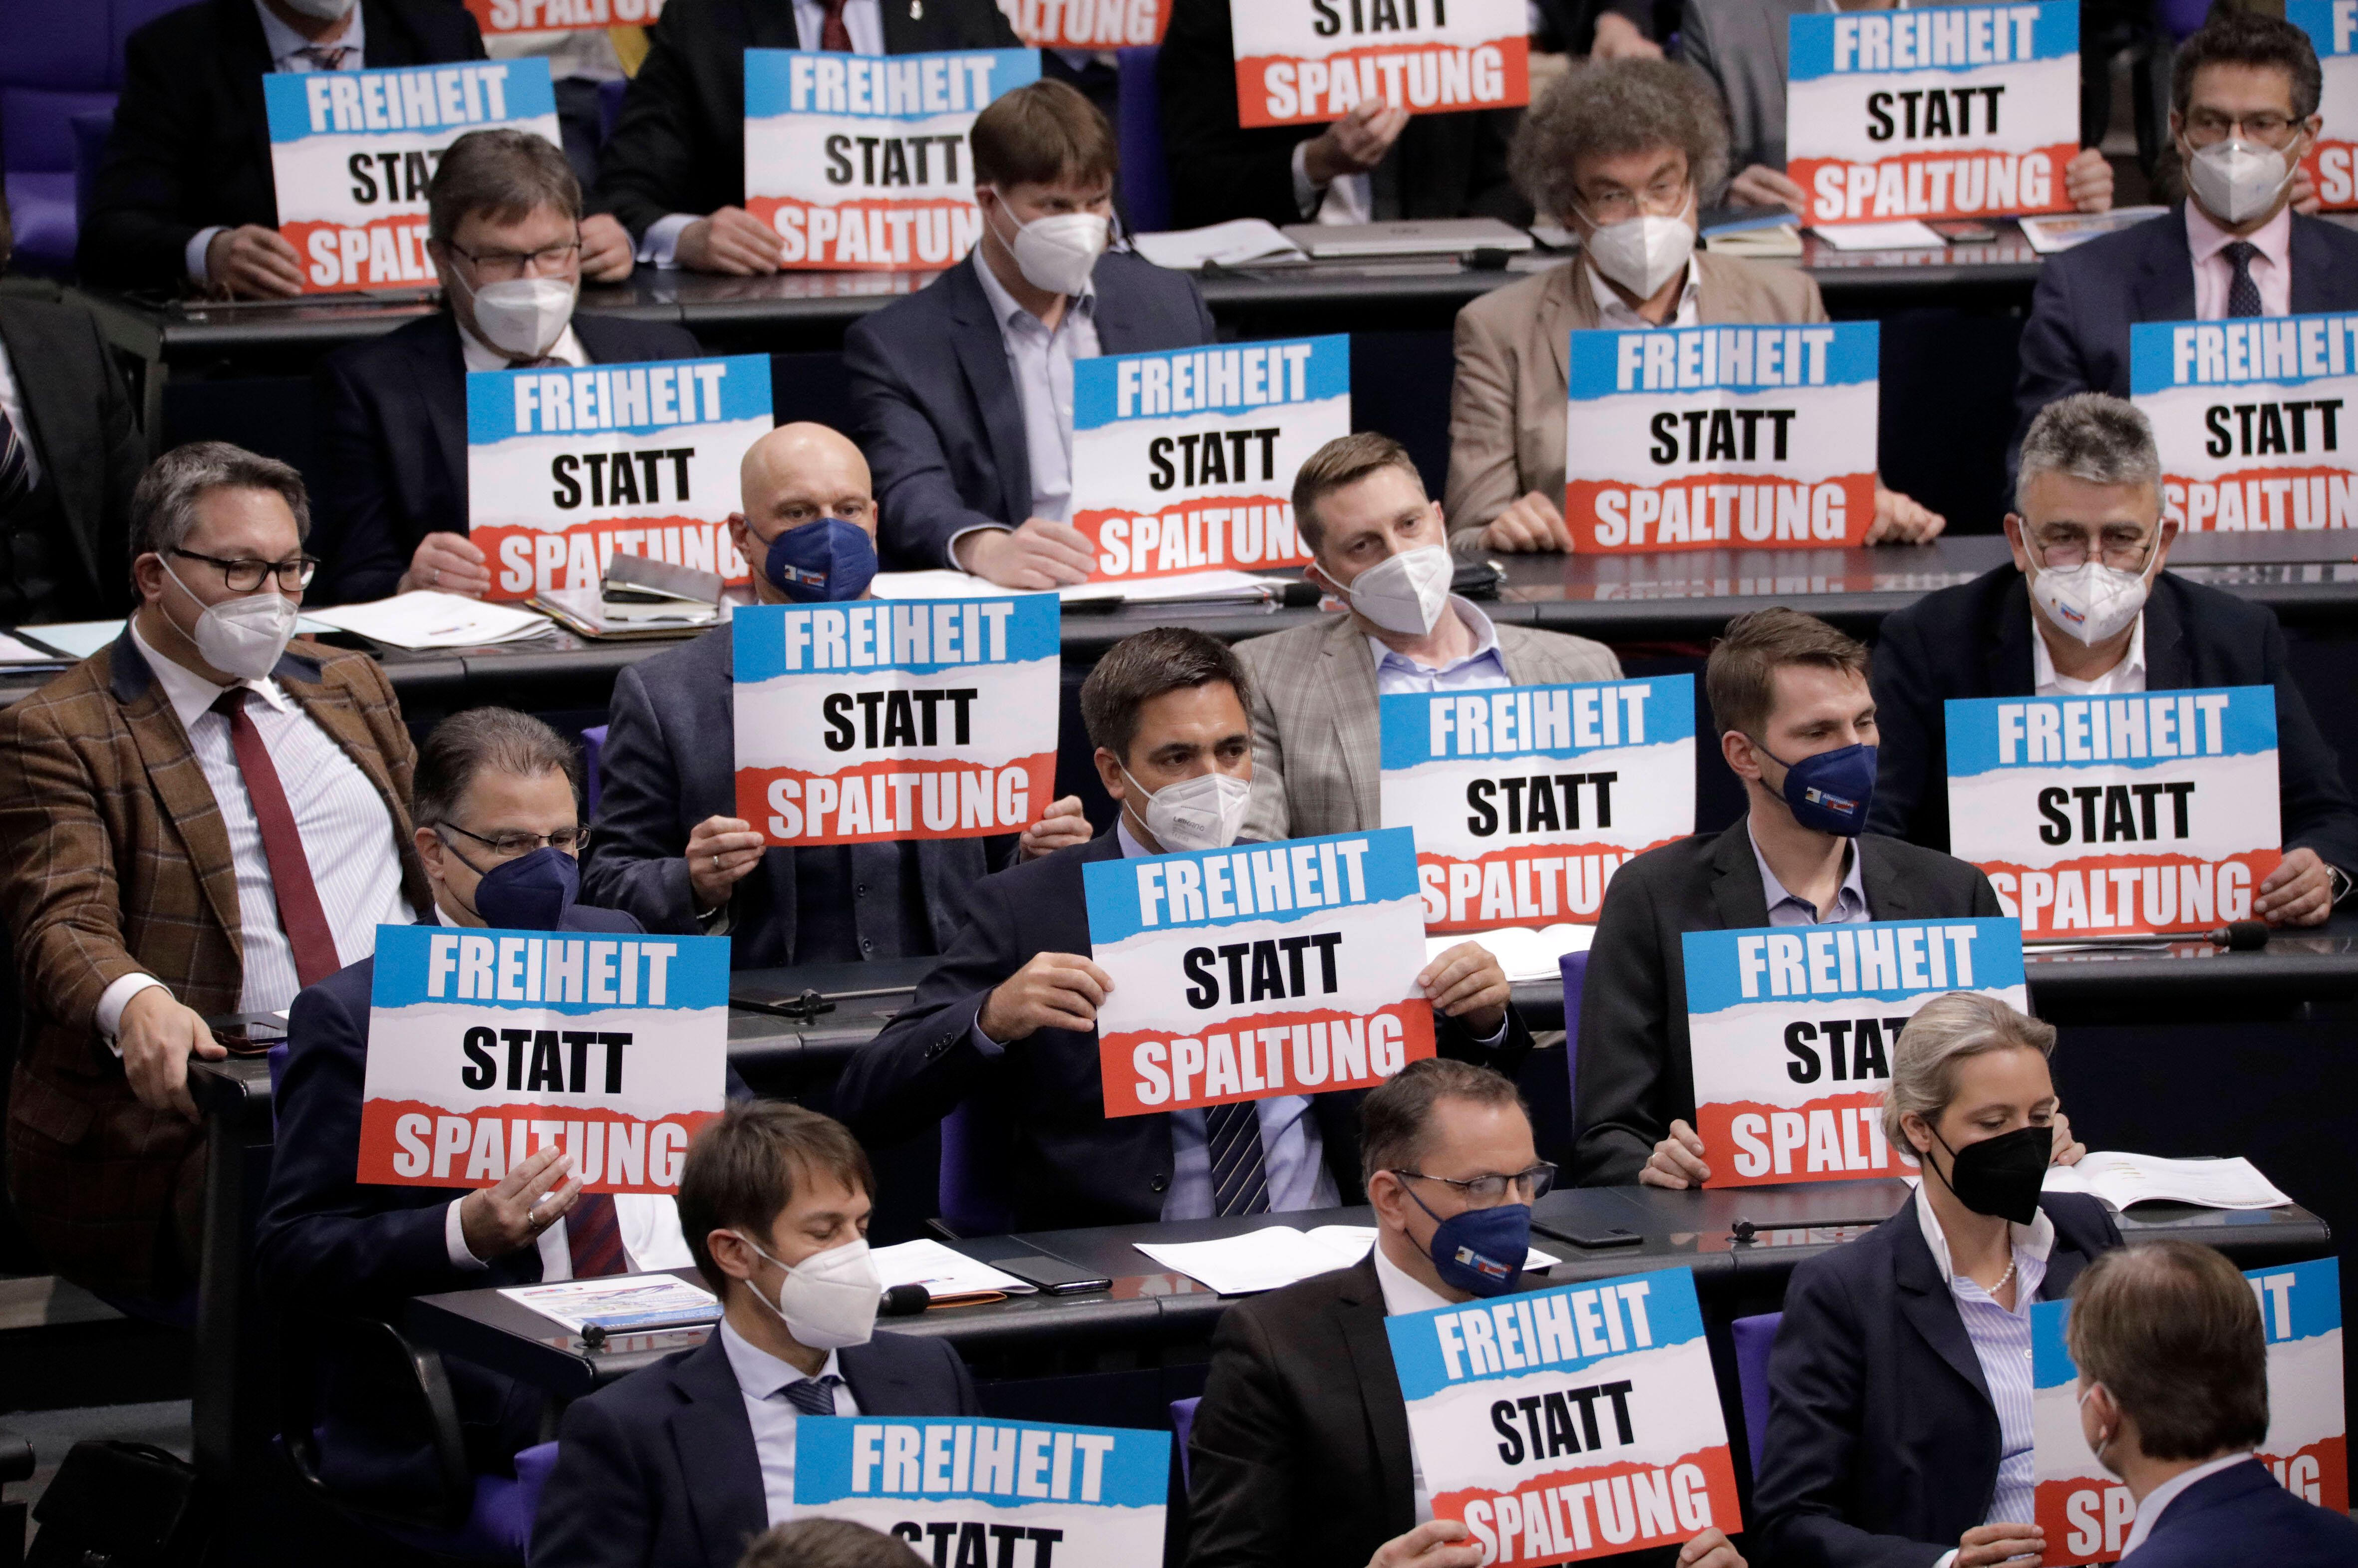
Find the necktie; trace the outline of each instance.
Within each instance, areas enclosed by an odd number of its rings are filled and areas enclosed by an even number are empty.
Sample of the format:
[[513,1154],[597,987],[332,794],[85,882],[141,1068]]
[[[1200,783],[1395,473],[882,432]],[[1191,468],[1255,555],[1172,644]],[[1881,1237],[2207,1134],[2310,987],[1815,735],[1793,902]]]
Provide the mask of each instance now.
[[821,51],[852,52],[853,47],[844,16],[845,0],[819,0],[824,14],[820,40]]
[[326,45],[307,45],[295,51],[298,56],[313,62],[315,69],[321,71],[333,71],[341,70],[345,59],[357,51],[348,46]]
[[248,792],[270,872],[281,925],[292,949],[299,985],[307,988],[333,974],[341,967],[333,935],[324,913],[301,838],[274,762],[246,708],[247,687],[238,687],[226,691],[211,707],[227,719],[233,753]]
[[801,1413],[816,1416],[833,1416],[836,1412],[834,1390],[844,1380],[838,1376],[829,1373],[817,1379],[806,1379],[788,1383],[780,1391]]
[[32,487],[28,451],[21,430],[4,407],[0,407],[0,517],[6,517],[30,493]]
[[1217,1105],[1206,1108],[1206,1142],[1210,1162],[1215,1216],[1223,1217],[1268,1213],[1267,1179],[1256,1102],[1245,1101]]
[[2223,247],[2221,252],[2228,260],[2234,271],[2228,295],[2226,314],[2230,318],[2259,317],[2264,313],[2259,293],[2249,269],[2251,260],[2258,254],[2258,247],[2247,242],[2235,240]]
[[566,1216],[567,1238],[575,1279],[627,1273],[629,1266],[619,1226],[619,1217],[611,1195],[582,1193]]

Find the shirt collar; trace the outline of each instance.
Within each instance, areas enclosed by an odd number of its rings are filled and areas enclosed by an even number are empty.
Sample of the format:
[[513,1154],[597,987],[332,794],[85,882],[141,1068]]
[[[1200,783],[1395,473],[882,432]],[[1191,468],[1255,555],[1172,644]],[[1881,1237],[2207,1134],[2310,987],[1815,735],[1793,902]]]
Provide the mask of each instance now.
[[1128,824],[1127,813],[1118,814],[1116,833],[1118,843],[1125,859],[1144,858],[1155,853],[1145,847],[1133,834]]
[[[1648,321],[1620,297],[1593,265],[1584,269],[1601,319],[1610,319],[1616,325],[1634,324],[1641,328],[1652,328],[1654,324]],[[1684,266],[1685,280],[1677,303],[1663,323],[1667,326],[1679,326],[1697,299],[1699,293],[1699,269],[1692,255]]]
[[[485,343],[462,323],[459,323],[464,369],[471,372],[495,372],[517,368],[510,355]],[[591,362],[569,322],[547,355],[563,364],[578,368],[586,367]]]
[[[1747,821],[1747,840],[1753,849],[1768,909],[1771,912],[1789,902],[1809,908],[1812,924],[1819,923],[1817,910],[1810,901],[1787,890],[1774,873],[1751,832]],[[1863,914],[1867,908],[1861,871],[1861,860],[1855,839],[1845,845],[1845,873],[1838,890],[1834,908],[1838,916],[1848,903]]]
[[[1953,1289],[1957,1281],[1946,1238],[1925,1189],[1924,1179],[1919,1179],[1915,1203],[1916,1211],[1921,1231],[1943,1281]],[[2013,1249],[2039,1260],[2043,1266],[2051,1251],[2055,1238],[2053,1223],[2042,1206],[2032,1225],[2008,1224]]]
[[[756,1400],[768,1400],[793,1383],[810,1379],[801,1369],[761,1349],[741,1336],[724,1317],[719,1327],[723,1347],[741,1392]],[[838,1352],[830,1350],[819,1375],[840,1377]]]
[[2239,1451],[2186,1470],[2150,1491],[2139,1505],[2136,1519],[2121,1553],[2125,1557],[2142,1545],[2161,1516],[2177,1498],[2200,1481],[2254,1458],[2250,1451]]
[[[157,651],[140,633],[135,616],[128,623],[133,643],[147,663],[186,732],[192,733],[196,720],[206,713],[230,687],[218,686]],[[285,713],[295,710],[294,701],[274,680],[267,679],[233,683],[257,693],[271,706]]]
[[2221,227],[2190,196],[2185,204],[2188,237],[2194,265],[2199,266],[2218,254],[2228,243],[2240,238],[2255,245],[2260,255],[2280,270],[2288,265],[2291,211],[2289,201],[2272,219],[2253,233],[2238,237]]
[[1498,642],[1494,623],[1477,605],[1454,594],[1447,601],[1475,638],[1475,646],[1467,654],[1443,666],[1426,666],[1396,651],[1370,633],[1367,640],[1379,672],[1388,665],[1421,676],[1442,676],[1498,653]]
[[[1003,329],[1029,323],[1033,328],[1046,330],[1044,323],[1012,297],[986,261],[979,240],[971,253],[972,266],[991,306],[993,318]],[[1059,330],[1077,313],[1093,317],[1095,297],[1094,278],[1078,295],[1069,297],[1065,316],[1060,319]]]
[[1455,1304],[1408,1273],[1390,1260],[1382,1248],[1380,1233],[1372,1247],[1372,1253],[1388,1315],[1401,1315],[1444,1307]]
[[[253,0],[275,66],[313,46],[310,41],[277,17],[259,0]],[[351,14],[346,30],[331,43],[320,47],[353,49],[365,59],[364,8],[356,4]]]
[[2115,682],[2125,673],[2135,673],[2141,679],[2146,670],[2146,651],[2142,611],[2134,622],[2130,644],[2121,663],[2093,681],[2061,676],[2056,669],[2044,632],[2035,624],[2033,639],[2034,692],[2044,696],[2051,690],[2066,695],[2082,695],[2093,689],[2099,682]]

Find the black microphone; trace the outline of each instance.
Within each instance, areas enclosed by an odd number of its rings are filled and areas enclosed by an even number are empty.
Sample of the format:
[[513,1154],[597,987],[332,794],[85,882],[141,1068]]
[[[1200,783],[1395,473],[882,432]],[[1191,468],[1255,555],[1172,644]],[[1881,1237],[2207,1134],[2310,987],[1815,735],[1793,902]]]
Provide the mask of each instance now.
[[1295,580],[1284,583],[1277,598],[1277,603],[1285,608],[1315,608],[1324,595],[1317,585],[1305,580]]
[[925,1286],[914,1283],[892,1286],[882,1292],[879,1311],[880,1316],[902,1316],[921,1314],[928,1309],[931,1299],[930,1293]]
[[2246,919],[2234,922],[2206,934],[2205,940],[2233,951],[2256,951],[2265,947],[2270,937],[2270,928],[2262,921]]

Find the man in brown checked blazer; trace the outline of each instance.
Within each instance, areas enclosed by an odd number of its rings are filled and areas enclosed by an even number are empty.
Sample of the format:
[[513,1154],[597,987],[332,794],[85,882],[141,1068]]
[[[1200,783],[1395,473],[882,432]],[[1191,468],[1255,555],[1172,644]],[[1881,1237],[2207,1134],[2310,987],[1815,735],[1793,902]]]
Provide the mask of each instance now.
[[135,1306],[168,1312],[192,1281],[201,1142],[186,1080],[189,1056],[222,1057],[205,1015],[285,1010],[300,987],[372,952],[377,924],[412,922],[427,900],[406,814],[414,752],[385,676],[368,657],[286,643],[314,561],[301,553],[308,502],[293,469],[221,443],[194,443],[164,455],[143,475],[132,503],[132,572],[142,602],[122,637],[0,716],[0,907],[13,937],[29,1022],[10,1089],[9,1184],[22,1221],[59,1273]]

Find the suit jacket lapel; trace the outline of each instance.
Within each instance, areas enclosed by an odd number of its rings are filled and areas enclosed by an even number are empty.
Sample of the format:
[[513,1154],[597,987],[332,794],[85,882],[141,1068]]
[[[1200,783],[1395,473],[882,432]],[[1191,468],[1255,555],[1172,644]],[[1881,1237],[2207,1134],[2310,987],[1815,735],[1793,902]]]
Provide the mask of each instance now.
[[1004,341],[981,283],[971,269],[984,265],[979,246],[965,267],[953,267],[944,280],[955,329],[953,345],[981,417],[1002,487],[1002,520],[1020,524],[1030,514],[1032,492],[1021,401],[1007,364]]
[[1712,857],[1714,878],[1711,893],[1723,929],[1752,929],[1768,925],[1766,897],[1749,833],[1747,816],[1742,816],[1720,836]]
[[1101,257],[1093,275],[1094,291],[1093,319],[1098,333],[1101,354],[1114,354],[1141,351],[1152,346],[1146,340],[1145,324],[1135,308],[1141,302],[1129,297],[1120,282],[1120,269]]
[[1937,913],[1919,907],[1914,897],[1915,890],[1905,881],[1888,858],[1882,839],[1864,835],[1854,841],[1854,852],[1860,856],[1861,877],[1870,917],[1877,921],[1916,918]]
[[[238,0],[220,0],[215,9],[222,18],[233,45],[216,67],[228,77],[228,90],[250,132],[253,155],[264,171],[273,168],[263,80],[275,67],[256,6]],[[392,34],[391,27],[377,7],[372,7],[364,24],[372,40]],[[383,46],[371,42],[372,55]],[[276,196],[273,200],[274,225],[276,222]]]
[[2191,320],[2197,315],[2191,251],[2187,237],[2183,202],[2171,209],[2167,225],[2158,225],[2143,254],[2139,275],[2133,286],[2136,320]]
[[2182,689],[2193,684],[2191,665],[2180,612],[2175,582],[2167,577],[2166,571],[2158,575],[2143,613],[2147,690]]
[[2316,221],[2294,214],[2288,241],[2288,264],[2290,274],[2290,309],[2293,314],[2315,314],[2332,310],[2347,292],[2334,274],[2332,251],[2314,242],[2310,224]]
[[1390,1538],[1412,1529],[1414,1469],[1412,1443],[1385,1322],[1386,1308],[1371,1255],[1351,1271],[1351,1278],[1336,1305],[1329,1309],[1341,1335],[1355,1374],[1349,1384],[1360,1393],[1378,1472],[1379,1492],[1388,1515],[1382,1532]]
[[689,1499],[705,1549],[702,1558],[713,1563],[734,1561],[767,1526],[767,1504],[759,1459],[742,1394],[717,1329],[708,1340],[678,1364],[671,1378],[686,1406],[667,1422],[682,1474],[689,1482]]
[[[412,351],[411,373],[417,380],[420,404],[427,412],[437,449],[450,477],[454,493],[463,500],[468,492],[467,445],[463,392],[467,376],[460,330],[447,309],[438,317],[438,330],[421,339]],[[455,403],[441,393],[451,384],[454,374],[463,395]]]
[[1374,659],[1357,625],[1347,613],[1330,630],[1323,646],[1323,677],[1328,686],[1328,708],[1334,719],[1335,737],[1360,822],[1380,822],[1380,800],[1375,765],[1380,749],[1379,689]]
[[57,361],[47,364],[48,373],[27,377],[21,367],[47,357],[31,312],[17,316],[16,301],[0,300],[0,344],[5,344],[11,363],[20,369],[16,378],[26,427],[19,435],[38,456],[54,492],[76,551],[92,584],[104,585],[96,535],[104,508],[98,486],[104,461],[95,443],[78,440],[85,432],[94,437],[100,433],[88,412],[98,401],[76,361]]
[[1901,1314],[1944,1362],[1979,1393],[1985,1404],[1991,1398],[1981,1367],[1946,1281],[1942,1280],[1925,1240],[1912,1201],[1887,1224],[1894,1227],[1897,1250],[1893,1267]]
[[1594,329],[1600,323],[1585,257],[1580,257],[1559,270],[1551,286],[1541,313],[1541,324],[1559,381],[1568,383],[1569,331]]
[[2017,571],[2016,580],[2007,587],[2001,600],[1996,633],[1985,656],[1986,691],[1995,696],[2029,696],[2035,689],[2035,667],[2032,641],[2037,633],[2026,579]]
[[181,723],[127,629],[109,649],[109,684],[141,753],[143,763],[218,922],[228,936],[233,951],[242,951],[242,925],[233,857],[220,808]]

